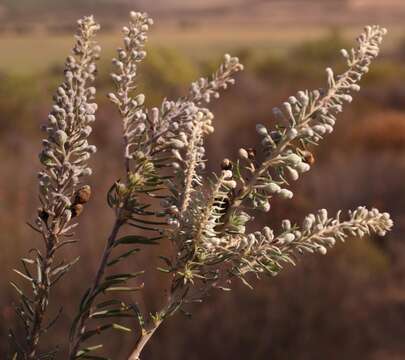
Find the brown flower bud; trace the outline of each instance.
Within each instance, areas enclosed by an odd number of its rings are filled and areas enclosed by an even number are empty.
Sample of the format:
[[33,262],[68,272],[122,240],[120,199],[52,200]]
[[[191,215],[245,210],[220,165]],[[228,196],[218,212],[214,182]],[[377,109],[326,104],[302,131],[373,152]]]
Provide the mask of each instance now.
[[313,154],[309,151],[306,150],[302,152],[302,156],[304,161],[310,165],[313,165],[315,162],[315,158]]
[[75,194],[74,199],[74,204],[84,204],[88,202],[90,200],[91,196],[91,188],[89,185],[85,185],[79,189]]
[[81,204],[74,204],[71,208],[72,214],[72,218],[77,217],[79,217],[83,211],[84,210],[84,206]]
[[223,160],[221,164],[221,169],[224,170],[232,170],[233,166],[232,162],[228,159],[227,158]]

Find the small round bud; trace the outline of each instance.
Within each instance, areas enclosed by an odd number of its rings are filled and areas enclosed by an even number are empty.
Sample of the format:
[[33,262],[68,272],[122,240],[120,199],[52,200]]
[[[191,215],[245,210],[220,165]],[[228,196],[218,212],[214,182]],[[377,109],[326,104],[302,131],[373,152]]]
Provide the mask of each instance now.
[[267,212],[269,212],[271,208],[271,206],[269,202],[267,201],[263,203],[262,202],[261,207],[262,211]]
[[277,194],[279,194],[281,198],[286,199],[292,199],[293,197],[293,192],[287,189],[283,189]]
[[223,172],[222,170],[222,175],[224,179],[227,179],[232,178],[233,174],[232,171],[228,170],[224,170]]
[[90,168],[86,168],[82,170],[81,175],[84,176],[91,176],[92,174],[92,169]]
[[279,193],[281,191],[281,187],[278,184],[274,183],[268,183],[270,184],[266,185],[265,190],[266,190],[270,193],[272,194]]
[[285,161],[293,166],[297,165],[298,163],[302,162],[302,160],[300,156],[296,154],[292,153],[288,155],[284,158]]
[[[288,166],[286,167],[286,171],[291,179],[294,181],[297,181],[299,179],[299,175],[298,171]],[[304,164],[307,165],[308,167],[308,164]]]
[[237,182],[234,180],[228,180],[230,181],[226,181],[224,184],[230,189],[235,189],[237,186]]
[[135,97],[135,100],[138,105],[139,106],[143,106],[145,102],[146,97],[145,96],[144,94],[140,94]]
[[294,140],[298,135],[298,131],[295,129],[293,128],[289,130],[286,135],[289,140]]
[[308,163],[302,162],[298,164],[297,164],[295,168],[299,173],[304,173],[309,171],[310,169],[310,165]]
[[62,130],[57,130],[54,135],[55,142],[60,146],[63,146],[66,142],[68,138],[67,134]]
[[287,219],[286,219],[282,221],[282,226],[283,230],[287,231],[291,229],[291,221]]
[[261,124],[257,124],[256,126],[256,130],[259,135],[263,136],[267,136],[268,134],[268,132],[265,126]]
[[238,153],[239,153],[239,157],[242,159],[247,160],[249,158],[249,154],[248,153],[245,149],[241,148]]

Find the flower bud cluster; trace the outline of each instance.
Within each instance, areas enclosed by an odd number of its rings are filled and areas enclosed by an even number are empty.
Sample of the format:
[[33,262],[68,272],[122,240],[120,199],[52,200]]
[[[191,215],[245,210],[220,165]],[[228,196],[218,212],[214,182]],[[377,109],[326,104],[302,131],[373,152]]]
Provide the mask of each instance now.
[[168,147],[172,160],[170,165],[174,172],[175,176],[173,180],[172,185],[176,190],[172,197],[166,199],[168,207],[169,222],[173,225],[178,225],[182,214],[188,209],[194,192],[204,184],[201,175],[205,168],[205,152],[204,141],[205,137],[214,131],[212,124],[213,115],[209,110],[193,107],[199,111],[190,114],[191,119],[187,121],[183,121],[181,130],[169,138],[167,137],[164,145]]
[[232,85],[236,82],[233,78],[233,74],[243,70],[243,65],[239,61],[239,59],[228,54],[224,55],[224,62],[219,68],[213,76],[214,77],[210,80],[206,78],[201,78],[197,81],[192,84],[190,90],[190,97],[196,102],[205,101],[203,102],[209,103],[212,98],[219,98],[220,94],[219,89],[227,89],[229,85]]
[[[123,133],[125,144],[125,155],[128,165],[130,159],[133,159],[136,152],[141,151],[145,152],[144,145],[147,140],[147,115],[144,109],[145,101],[145,94],[132,95],[136,88],[136,81],[138,66],[146,57],[145,47],[148,38],[147,34],[154,21],[145,13],[131,12],[131,19],[129,25],[123,28],[124,39],[123,47],[118,49],[118,56],[112,60],[115,67],[115,72],[111,75],[116,85],[116,92],[108,94],[109,100],[115,104],[118,108],[123,120]],[[127,171],[129,171],[129,166],[127,166]]]
[[51,223],[55,233],[62,234],[67,230],[65,226],[74,215],[70,209],[75,192],[83,177],[91,175],[91,170],[88,166],[88,162],[92,154],[96,152],[96,147],[89,144],[87,139],[91,133],[97,107],[97,103],[91,102],[95,99],[96,89],[90,85],[95,79],[96,71],[95,61],[99,58],[100,49],[93,39],[100,27],[92,17],[86,17],[78,21],[78,32],[72,56],[68,57],[65,66],[65,81],[57,90],[54,98],[55,102],[48,117],[48,123],[42,127],[47,134],[47,138],[43,140],[43,148],[39,156],[44,169],[39,172],[39,188],[42,207],[40,213],[47,214],[45,222],[45,216],[37,216],[37,227],[48,228],[47,222]]
[[[208,111],[201,107],[203,103],[209,103],[212,97],[219,98],[219,90],[226,89],[235,82],[234,75],[243,69],[237,58],[226,55],[224,61],[210,79],[208,78],[201,78],[192,84],[188,96],[174,101],[164,100],[160,109],[154,108],[148,114],[148,121],[152,135],[150,136],[151,140],[149,143],[152,147],[151,152],[158,153],[165,150],[164,144],[170,142],[172,138],[181,136],[183,126],[191,126],[186,123],[192,122],[196,113],[200,111]],[[210,124],[210,133],[213,132],[213,128]]]
[[[205,168],[205,152],[204,141],[205,137],[213,132],[214,128],[212,124],[213,116],[209,110],[200,105],[204,102],[209,102],[212,97],[218,97],[219,91],[234,83],[233,76],[243,68],[238,59],[226,54],[224,62],[214,74],[211,79],[201,79],[192,84],[190,92],[187,96],[176,101],[164,100],[160,108],[145,110],[145,97],[142,93],[135,96],[131,95],[136,87],[137,66],[146,56],[145,48],[149,27],[153,23],[147,14],[132,13],[129,26],[124,28],[124,47],[118,50],[118,57],[113,60],[116,70],[112,76],[116,85],[116,91],[108,95],[109,99],[116,104],[120,112],[123,122],[126,161],[128,174],[132,174],[132,169],[138,169],[146,162],[153,163],[157,169],[162,169],[161,175],[170,190],[171,195],[162,197],[162,205],[167,215],[169,224],[174,226],[175,231],[189,206],[193,194],[202,186],[203,180],[201,175]],[[113,206],[119,201],[114,190],[110,199]]]
[[[288,185],[310,170],[315,160],[308,147],[316,144],[334,129],[337,114],[342,111],[344,103],[352,101],[352,93],[360,89],[357,83],[367,71],[368,66],[378,53],[378,47],[386,30],[376,27],[367,28],[359,40],[359,46],[349,52],[342,52],[348,60],[349,70],[336,77],[331,69],[326,69],[328,86],[326,90],[300,91],[273,111],[278,123],[274,130],[269,130],[265,125],[259,124],[255,128],[261,139],[261,152],[251,148],[240,148],[238,162],[227,160],[221,164],[222,172],[209,183],[204,179],[205,161],[205,138],[214,131],[212,113],[202,105],[219,97],[219,91],[234,83],[234,75],[243,69],[237,58],[226,55],[223,63],[211,78],[201,78],[193,83],[187,96],[174,101],[165,99],[160,107],[146,110],[144,94],[133,95],[138,64],[145,58],[145,43],[151,21],[146,14],[133,13],[129,27],[124,28],[124,47],[118,50],[118,58],[113,60],[117,70],[113,76],[118,90],[108,96],[119,108],[123,121],[127,164],[131,160],[134,170],[127,165],[127,183],[116,183],[109,195],[109,202],[114,208],[126,209],[128,223],[141,229],[159,231],[159,235],[170,238],[176,246],[176,252],[170,260],[170,270],[174,275],[174,282],[193,283],[193,277],[206,281],[205,286],[214,280],[224,268],[241,277],[248,272],[277,274],[286,262],[293,263],[297,253],[310,252],[326,253],[327,249],[350,235],[363,236],[372,232],[382,235],[391,228],[392,222],[388,214],[381,214],[376,210],[358,209],[350,213],[348,221],[340,222],[339,217],[329,218],[326,210],[307,216],[301,228],[287,220],[283,221],[281,234],[277,235],[267,226],[260,232],[246,235],[247,224],[252,218],[247,209],[259,209],[266,212],[270,211],[270,201],[274,195],[288,200],[294,196]],[[161,208],[157,211],[147,211],[148,203],[143,200],[145,194],[160,199]],[[144,215],[153,219],[138,218]],[[153,169],[149,177],[147,169]],[[63,142],[63,134],[58,141]]]
[[294,194],[288,189],[289,181],[297,181],[300,175],[310,170],[310,166],[314,159],[312,154],[307,150],[307,146],[316,145],[325,136],[333,132],[337,114],[343,111],[343,103],[352,101],[351,93],[360,90],[358,83],[367,72],[371,61],[378,55],[381,42],[386,30],[377,26],[366,27],[363,34],[358,38],[358,47],[349,52],[345,50],[341,53],[346,57],[349,69],[339,76],[335,76],[332,69],[327,68],[328,85],[327,90],[299,91],[296,96],[292,96],[279,108],[272,109],[278,124],[277,128],[271,132],[265,125],[260,124],[256,125],[256,131],[262,138],[261,145],[263,152],[258,155],[255,149],[239,149],[240,169],[241,176],[237,179],[241,182],[242,191],[239,199],[248,199],[254,207],[267,212],[270,208],[270,199],[273,193],[290,200]]
[[349,212],[348,220],[340,221],[340,211],[336,217],[329,217],[326,209],[319,210],[316,214],[310,214],[306,216],[301,227],[296,226],[291,224],[290,220],[283,220],[282,225],[282,233],[276,237],[269,227],[262,228],[263,230],[246,235],[238,234],[222,240],[220,246],[216,247],[217,257],[228,257],[233,266],[232,271],[237,274],[243,275],[249,272],[259,273],[266,272],[276,276],[283,267],[283,263],[295,264],[295,256],[306,252],[326,255],[327,249],[334,246],[338,240],[343,241],[350,236],[359,238],[375,234],[382,236],[392,229],[393,223],[388,213],[381,213],[376,209],[369,210],[364,207],[359,207],[355,210]]

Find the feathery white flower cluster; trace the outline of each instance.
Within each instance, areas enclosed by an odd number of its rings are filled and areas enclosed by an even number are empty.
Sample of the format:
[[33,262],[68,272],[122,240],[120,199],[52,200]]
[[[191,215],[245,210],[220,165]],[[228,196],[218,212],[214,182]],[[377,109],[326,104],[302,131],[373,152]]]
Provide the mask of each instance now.
[[78,21],[78,30],[72,56],[68,57],[65,66],[65,79],[62,85],[57,89],[52,110],[48,117],[48,123],[42,127],[47,134],[47,138],[43,140],[43,149],[39,156],[43,168],[39,173],[39,199],[41,204],[35,224],[30,226],[42,235],[45,249],[36,249],[32,253],[32,258],[22,258],[23,270],[13,270],[24,279],[30,281],[32,292],[27,296],[16,283],[11,282],[21,298],[15,310],[23,324],[25,333],[24,341],[20,344],[11,333],[18,352],[13,358],[35,359],[44,358],[54,358],[54,352],[40,353],[39,348],[40,337],[56,320],[51,321],[49,325],[44,326],[45,316],[52,286],[62,278],[78,260],[78,258],[68,262],[54,263],[57,250],[64,245],[76,242],[66,237],[72,237],[72,230],[78,224],[71,224],[71,219],[79,216],[89,199],[92,191],[88,185],[80,186],[83,178],[91,174],[88,162],[91,155],[96,152],[96,147],[89,144],[87,139],[92,131],[92,124],[95,120],[96,105],[93,101],[97,91],[90,84],[95,81],[96,69],[95,61],[99,58],[100,49],[94,40],[99,26],[90,15]]
[[146,57],[145,47],[148,38],[147,34],[153,21],[146,13],[130,12],[131,20],[128,27],[123,27],[124,41],[124,47],[118,49],[118,57],[112,60],[117,72],[111,74],[116,86],[116,93],[111,93],[107,96],[118,108],[122,118],[123,124],[123,133],[125,145],[126,171],[130,172],[130,165],[129,160],[134,158],[135,154],[142,151],[142,146],[147,139],[144,134],[147,134],[147,115],[144,109],[145,97],[142,93],[135,95],[133,93],[136,89],[136,79],[138,66]]
[[[328,68],[328,89],[324,91],[311,91],[300,92],[283,105],[283,111],[278,109],[274,111],[281,123],[272,132],[260,123],[255,129],[262,138],[263,155],[258,156],[254,149],[239,149],[239,162],[235,163],[225,159],[222,165],[224,171],[208,193],[204,187],[202,177],[195,177],[190,186],[188,182],[180,183],[180,187],[174,188],[173,194],[181,194],[186,200],[186,206],[182,208],[176,202],[182,196],[172,196],[169,201],[173,216],[173,222],[178,228],[173,234],[173,238],[180,243],[179,260],[176,266],[187,268],[189,274],[198,274],[198,277],[217,278],[221,271],[217,264],[222,263],[231,264],[232,272],[241,276],[248,271],[261,272],[266,269],[275,274],[280,269],[272,254],[292,263],[292,254],[303,250],[324,252],[327,244],[332,245],[332,239],[343,239],[347,233],[360,236],[373,230],[381,235],[392,227],[392,222],[387,214],[382,215],[376,210],[368,211],[360,207],[350,215],[350,220],[342,223],[337,219],[329,219],[323,209],[318,215],[307,218],[314,218],[315,227],[292,231],[289,221],[284,221],[285,233],[276,239],[269,228],[265,228],[265,235],[257,238],[257,234],[245,235],[247,225],[253,218],[246,212],[248,208],[258,209],[266,212],[270,210],[270,199],[276,195],[288,200],[293,197],[292,191],[288,189],[289,181],[296,181],[301,174],[308,172],[315,159],[308,149],[309,145],[318,143],[323,136],[333,131],[337,113],[342,112],[342,106],[345,101],[351,101],[350,92],[359,90],[357,83],[368,70],[370,63],[378,54],[378,47],[386,30],[375,26],[366,28],[364,33],[358,38],[359,46],[351,51],[347,71],[335,79]],[[188,170],[193,169],[193,158],[184,157],[185,161],[181,168],[181,173],[187,179]],[[222,186],[225,179],[222,174],[228,174],[227,183],[232,182],[232,186]],[[319,233],[318,229],[326,229]],[[182,215],[181,209],[186,210]],[[249,206],[244,206],[247,201]]]
[[348,236],[359,237],[369,236],[373,233],[383,236],[392,228],[393,222],[388,213],[381,213],[376,209],[369,210],[364,207],[359,207],[354,211],[350,211],[348,219],[344,221],[340,221],[340,211],[335,218],[329,217],[326,209],[319,210],[316,214],[310,214],[306,216],[301,227],[291,224],[291,220],[283,220],[282,225],[282,234],[275,236],[273,230],[267,227],[260,231],[246,235],[240,234],[229,236],[217,241],[214,249],[211,242],[207,243],[207,247],[214,258],[223,258],[232,265],[231,272],[236,275],[241,276],[249,272],[260,273],[266,272],[276,276],[283,268],[282,264],[287,262],[295,265],[295,255],[307,252],[314,253],[327,254],[327,248],[333,247],[337,240],[344,241]]
[[210,103],[212,98],[218,99],[220,96],[219,90],[222,89],[226,90],[229,85],[235,85],[235,80],[233,77],[234,73],[243,70],[243,65],[239,63],[239,59],[228,54],[224,55],[224,62],[219,68],[213,75],[212,80],[205,78],[201,78],[197,81],[192,84],[190,90],[190,97],[192,101],[198,103],[202,101],[206,103]]
[[[126,166],[128,173],[132,171],[129,160],[133,160],[135,171],[140,163],[151,162],[158,167],[171,167],[177,175],[184,174],[184,178],[180,181],[187,188],[183,196],[183,205],[179,207],[184,210],[187,206],[194,181],[198,182],[197,168],[204,168],[203,155],[205,150],[203,146],[203,137],[214,130],[210,124],[214,116],[207,109],[199,107],[201,102],[209,102],[212,97],[219,97],[219,90],[226,89],[229,85],[234,83],[233,75],[243,69],[237,58],[226,55],[224,62],[215,73],[211,79],[202,78],[192,84],[189,95],[176,101],[164,100],[160,109],[154,108],[149,111],[145,109],[145,94],[139,94],[133,97],[132,93],[136,87],[137,64],[146,58],[145,44],[147,40],[147,33],[153,22],[146,13],[140,13],[132,12],[129,27],[123,27],[125,49],[118,49],[118,58],[112,60],[118,71],[112,75],[117,87],[117,93],[109,93],[109,99],[117,105],[123,120]],[[171,159],[167,164],[167,157]]]
[[221,89],[225,90],[235,82],[234,75],[243,69],[238,58],[226,54],[224,61],[210,79],[202,78],[192,84],[188,96],[180,99],[175,102],[164,101],[161,111],[153,109],[156,115],[159,130],[156,144],[161,146],[154,149],[157,153],[169,146],[173,161],[169,164],[176,177],[168,183],[173,196],[167,199],[163,203],[167,210],[169,218],[169,224],[179,227],[181,222],[186,223],[190,217],[186,212],[189,208],[193,193],[204,186],[204,182],[201,176],[205,168],[205,156],[204,138],[215,131],[212,122],[215,116],[207,109],[201,106],[202,102],[209,103],[213,97],[219,98]]
[[68,224],[72,218],[81,212],[81,203],[74,204],[74,194],[83,177],[91,175],[91,170],[88,166],[88,161],[91,155],[96,152],[96,147],[89,144],[87,139],[92,131],[92,124],[95,120],[95,113],[97,109],[97,104],[93,102],[96,92],[95,88],[89,85],[95,80],[96,70],[95,60],[99,59],[100,47],[93,41],[100,26],[91,17],[86,17],[78,21],[79,28],[76,38],[76,44],[73,50],[73,55],[68,57],[65,66],[65,81],[57,90],[55,97],[55,103],[48,118],[48,124],[43,127],[48,135],[47,139],[43,140],[43,149],[40,154],[40,160],[44,167],[39,173],[39,184],[41,207],[36,223],[45,234],[48,230],[53,236],[64,235],[72,229]]
[[[117,274],[104,278],[107,267],[135,253],[137,249],[128,251],[113,261],[109,260],[114,248],[122,244],[143,244],[154,243],[166,236],[176,242],[185,232],[178,233],[181,225],[186,223],[194,203],[192,198],[198,187],[203,188],[203,180],[201,174],[205,167],[204,154],[204,137],[213,132],[213,114],[201,104],[219,96],[219,91],[234,83],[233,75],[242,69],[238,59],[226,54],[224,62],[210,79],[201,78],[192,85],[188,95],[175,101],[164,100],[160,108],[146,109],[144,94],[135,94],[138,65],[146,58],[145,47],[149,28],[153,23],[146,13],[132,12],[129,26],[124,28],[124,47],[118,50],[118,57],[112,60],[116,69],[112,76],[117,90],[107,96],[117,107],[123,122],[123,133],[125,149],[125,167],[127,174],[125,181],[117,181],[111,188],[107,197],[109,205],[116,210],[117,218],[113,233],[109,238],[94,283],[83,298],[82,307],[72,326],[70,353],[71,359],[88,352],[80,347],[87,338],[85,331],[91,316],[91,309],[102,287],[118,283],[122,285],[136,276],[131,274]],[[155,235],[151,237],[143,236],[130,236],[119,239],[115,238],[122,225],[129,225]],[[112,310],[114,314],[125,314],[129,311],[133,310],[133,306],[124,307]],[[158,210],[150,206],[156,198],[161,200],[163,207]],[[132,291],[133,287],[122,287],[122,291]],[[230,182],[236,184],[231,178],[223,183]],[[204,237],[208,231],[203,231]]]
[[[234,75],[243,69],[238,58],[225,55],[224,61],[210,79],[206,78],[201,78],[191,85],[188,96],[181,98],[176,101],[165,100],[160,109],[155,108],[151,110],[150,118],[154,129],[151,139],[152,146],[151,153],[155,155],[162,152],[165,156],[166,145],[170,143],[175,151],[178,143],[177,140],[183,141],[184,139],[192,137],[192,129],[196,130],[194,125],[197,118],[202,117],[212,120],[213,116],[208,109],[200,106],[204,103],[209,103],[212,97],[219,98],[221,89],[226,90],[230,84],[234,84]],[[213,132],[213,127],[210,125],[204,127],[204,131],[208,131],[205,135]],[[195,131],[193,136],[200,136]]]
[[[138,172],[140,164],[151,163],[157,168],[169,168],[173,171],[176,178],[169,182],[169,186],[177,191],[177,198],[163,201],[169,217],[168,222],[172,224],[178,224],[178,218],[177,214],[186,210],[190,201],[191,194],[201,181],[198,175],[205,167],[204,156],[204,137],[213,132],[212,122],[213,116],[209,110],[199,105],[204,102],[209,102],[212,97],[218,98],[220,89],[225,89],[234,82],[233,76],[243,68],[238,59],[230,56],[226,55],[223,63],[210,79],[202,78],[192,84],[188,96],[174,101],[164,100],[160,108],[145,109],[145,95],[141,94],[132,97],[131,93],[136,87],[137,64],[141,62],[146,56],[145,45],[149,28],[153,21],[145,14],[132,12],[130,26],[123,29],[125,49],[118,49],[118,58],[113,61],[118,70],[113,76],[118,92],[109,94],[109,99],[117,105],[123,120],[125,151],[128,175],[133,170]],[[134,165],[132,170],[129,159]]]
[[327,68],[328,82],[327,90],[299,91],[297,95],[291,97],[284,103],[282,108],[276,108],[272,111],[279,123],[276,130],[270,132],[263,124],[258,124],[256,128],[259,135],[263,137],[262,143],[264,160],[259,162],[254,151],[240,149],[239,156],[242,162],[240,171],[246,175],[239,178],[242,184],[242,191],[235,203],[239,204],[239,199],[246,198],[250,199],[254,207],[264,210],[269,210],[269,200],[273,194],[277,194],[284,198],[293,198],[292,192],[287,189],[281,189],[284,185],[288,186],[288,180],[297,180],[301,174],[310,170],[310,166],[313,161],[312,155],[307,149],[307,145],[316,145],[326,135],[332,132],[335,124],[337,114],[343,111],[343,103],[352,101],[351,92],[360,90],[358,83],[364,75],[368,72],[371,61],[379,55],[379,46],[387,30],[376,26],[365,27],[364,33],[358,38],[358,47],[349,51],[342,49],[342,54],[347,60],[348,70],[336,78],[331,69]]

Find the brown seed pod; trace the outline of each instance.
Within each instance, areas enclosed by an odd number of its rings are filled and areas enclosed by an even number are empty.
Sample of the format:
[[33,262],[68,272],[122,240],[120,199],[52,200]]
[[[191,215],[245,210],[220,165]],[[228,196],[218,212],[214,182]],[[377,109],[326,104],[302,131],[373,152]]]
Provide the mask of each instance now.
[[224,170],[232,170],[233,166],[232,162],[228,159],[226,158],[222,161],[221,165],[221,169]]
[[71,208],[72,214],[72,218],[77,217],[79,217],[83,211],[84,210],[84,206],[81,204],[74,204]]
[[84,204],[88,202],[90,200],[91,196],[91,188],[89,185],[85,185],[76,191],[74,198],[74,204]]
[[313,165],[315,162],[315,158],[313,154],[309,151],[306,150],[302,152],[302,154],[304,161],[310,165]]

